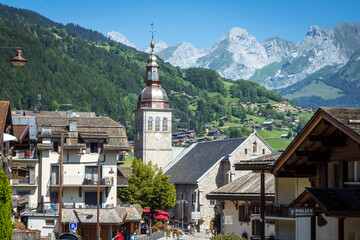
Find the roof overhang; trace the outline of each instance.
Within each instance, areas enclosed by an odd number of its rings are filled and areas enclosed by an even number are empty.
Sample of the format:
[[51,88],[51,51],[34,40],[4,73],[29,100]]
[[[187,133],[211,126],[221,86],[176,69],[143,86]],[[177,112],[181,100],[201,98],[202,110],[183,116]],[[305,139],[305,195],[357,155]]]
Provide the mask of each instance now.
[[[260,193],[239,194],[224,193],[210,193],[206,195],[206,198],[210,200],[231,200],[250,201],[260,201],[261,198]],[[273,194],[265,194],[265,200],[268,201],[274,201],[275,199],[275,195]]]
[[275,176],[282,177],[313,177],[316,173],[316,164],[318,163],[330,161],[330,151],[335,148],[346,147],[345,142],[345,138],[349,138],[359,144],[360,144],[360,136],[354,131],[347,127],[329,114],[324,109],[319,108],[313,116],[294,139],[275,163],[272,171]]
[[306,188],[306,190],[297,197],[293,202],[289,204],[289,207],[294,208],[305,207],[309,207],[314,208],[314,212],[323,213],[329,216],[338,217],[360,217],[360,188],[345,189],[343,188]]

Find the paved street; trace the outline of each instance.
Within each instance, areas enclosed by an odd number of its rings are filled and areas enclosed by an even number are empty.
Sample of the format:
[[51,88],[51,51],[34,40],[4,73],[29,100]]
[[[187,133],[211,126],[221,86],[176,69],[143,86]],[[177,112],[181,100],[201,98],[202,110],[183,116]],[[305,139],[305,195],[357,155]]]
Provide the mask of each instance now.
[[[210,239],[209,235],[204,233],[197,233],[197,232],[193,235],[188,235],[186,234],[184,235],[180,238],[178,239],[183,240],[203,240],[207,239],[206,240]],[[158,240],[166,240],[166,239],[168,240],[173,239],[169,237],[169,238],[164,237]]]

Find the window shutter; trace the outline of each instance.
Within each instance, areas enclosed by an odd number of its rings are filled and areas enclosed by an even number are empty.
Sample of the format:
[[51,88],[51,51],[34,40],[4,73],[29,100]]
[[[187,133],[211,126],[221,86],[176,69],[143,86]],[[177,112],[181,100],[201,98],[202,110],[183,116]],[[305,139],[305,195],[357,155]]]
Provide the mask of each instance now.
[[251,221],[252,229],[252,236],[255,236],[255,220],[253,220]]
[[238,221],[241,222],[242,222],[242,206],[238,206]]
[[102,144],[100,142],[98,145],[98,153],[102,153]]
[[247,222],[250,222],[251,218],[251,205],[248,205],[246,209],[247,210],[246,219]]
[[33,184],[31,185],[35,184],[35,168],[30,168],[29,180],[29,184]]

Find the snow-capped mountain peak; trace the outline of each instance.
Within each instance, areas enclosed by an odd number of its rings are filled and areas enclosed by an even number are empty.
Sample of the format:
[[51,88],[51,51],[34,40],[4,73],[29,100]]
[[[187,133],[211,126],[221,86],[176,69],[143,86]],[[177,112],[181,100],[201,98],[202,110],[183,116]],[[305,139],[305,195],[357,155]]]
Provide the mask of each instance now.
[[308,37],[321,37],[322,35],[322,31],[319,27],[315,25],[316,26],[311,26],[306,35]]
[[137,49],[138,48],[134,45],[136,44],[131,43],[124,35],[120,33],[115,31],[112,31],[107,33],[107,37],[114,41],[121,43],[127,46],[132,47]]

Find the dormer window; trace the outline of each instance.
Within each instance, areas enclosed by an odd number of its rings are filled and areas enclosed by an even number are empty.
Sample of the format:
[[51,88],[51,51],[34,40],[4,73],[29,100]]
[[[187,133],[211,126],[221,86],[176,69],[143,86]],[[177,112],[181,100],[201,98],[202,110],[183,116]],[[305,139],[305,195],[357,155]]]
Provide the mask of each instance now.
[[52,140],[51,143],[52,147],[51,151],[54,152],[58,152],[59,154],[60,150],[60,145],[61,147],[60,142],[59,140]]
[[101,151],[101,143],[97,142],[87,142],[86,145],[87,149],[87,153],[100,153]]
[[51,135],[52,132],[51,127],[43,127],[41,131],[41,134],[44,135]]

